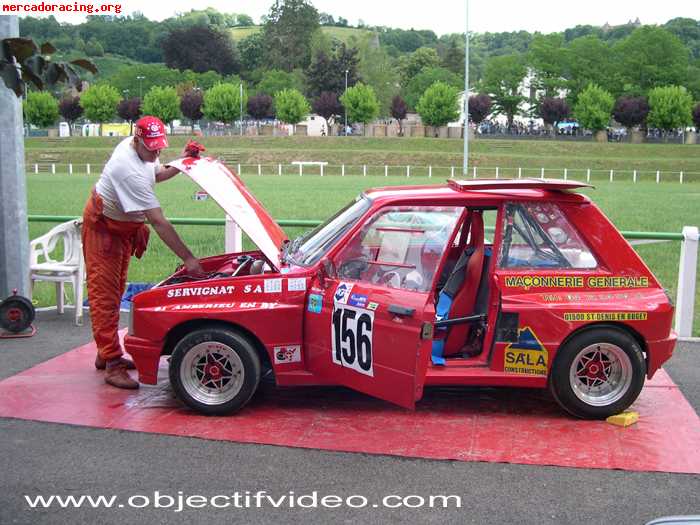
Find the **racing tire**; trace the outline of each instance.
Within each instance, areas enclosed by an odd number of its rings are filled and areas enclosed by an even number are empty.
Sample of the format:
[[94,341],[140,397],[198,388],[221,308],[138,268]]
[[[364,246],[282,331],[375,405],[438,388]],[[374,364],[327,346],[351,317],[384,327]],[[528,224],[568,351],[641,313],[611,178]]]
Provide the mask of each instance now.
[[170,382],[177,397],[188,406],[203,414],[215,416],[231,414],[241,409],[250,399],[258,388],[261,372],[261,363],[254,346],[248,339],[235,331],[218,327],[209,327],[196,330],[188,334],[179,341],[173,351],[170,362],[169,374]]
[[586,419],[604,419],[612,415],[618,414],[628,408],[637,398],[643,386],[646,372],[645,360],[639,344],[629,334],[614,328],[606,327],[587,330],[575,336],[561,347],[557,353],[550,374],[549,388],[553,396],[561,407],[575,417]]

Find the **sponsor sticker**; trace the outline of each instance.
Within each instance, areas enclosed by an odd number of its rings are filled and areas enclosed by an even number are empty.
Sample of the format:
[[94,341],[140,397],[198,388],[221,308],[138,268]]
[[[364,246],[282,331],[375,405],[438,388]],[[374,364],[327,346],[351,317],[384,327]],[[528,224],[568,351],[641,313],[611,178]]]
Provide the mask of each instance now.
[[374,302],[369,302],[367,309],[374,311],[376,311],[378,307],[378,303]]
[[592,276],[588,277],[578,276],[553,276],[531,275],[514,275],[512,276],[506,276],[504,280],[506,287],[530,289],[531,288],[582,288],[586,287],[593,288],[645,288],[649,286],[649,282],[648,277],[616,276]]
[[264,282],[264,293],[280,293],[282,290],[282,279],[266,279]]
[[234,292],[235,287],[231,285],[225,286],[214,286],[196,287],[172,289],[168,290],[167,297],[185,297],[206,296],[223,295],[230,294]]
[[573,312],[569,313],[564,313],[564,321],[584,322],[587,321],[640,321],[647,320],[648,316],[647,312]]
[[308,301],[308,306],[307,308],[308,312],[317,314],[321,313],[323,304],[323,295],[317,294],[309,294]]
[[361,308],[366,308],[368,301],[368,297],[365,295],[355,293],[351,293],[349,298],[347,302],[348,305],[355,306]]
[[300,362],[301,360],[301,345],[290,345],[288,346],[279,346],[273,348],[274,360],[274,364],[286,364]]
[[347,304],[349,297],[354,286],[354,283],[340,282],[337,287],[334,294],[334,302],[342,304]]
[[531,328],[526,327],[518,330],[518,341],[507,345],[505,349],[504,360],[504,372],[522,375],[534,375],[547,376],[548,352],[539,340]]
[[306,291],[306,278],[289,278],[287,281],[288,287],[288,291]]

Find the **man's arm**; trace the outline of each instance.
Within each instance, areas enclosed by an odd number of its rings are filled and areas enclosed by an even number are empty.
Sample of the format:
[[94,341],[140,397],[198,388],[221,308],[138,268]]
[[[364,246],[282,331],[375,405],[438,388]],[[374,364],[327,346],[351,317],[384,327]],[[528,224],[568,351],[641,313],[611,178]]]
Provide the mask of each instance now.
[[189,274],[204,274],[204,272],[198,259],[197,260],[181,239],[171,224],[164,216],[161,208],[154,208],[144,212],[149,222],[163,241],[176,255],[182,259]]
[[173,177],[179,173],[179,171],[177,168],[167,165],[160,168],[156,174],[156,182],[158,183],[163,182]]

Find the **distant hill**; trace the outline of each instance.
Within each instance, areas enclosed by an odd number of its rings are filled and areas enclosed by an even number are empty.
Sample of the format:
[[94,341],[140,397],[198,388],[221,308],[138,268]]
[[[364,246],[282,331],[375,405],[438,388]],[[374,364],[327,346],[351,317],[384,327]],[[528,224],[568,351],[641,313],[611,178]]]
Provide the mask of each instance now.
[[[359,40],[363,40],[372,36],[377,32],[367,29],[348,27],[322,26],[321,29],[326,36],[336,39],[347,44],[353,37]],[[236,27],[229,29],[230,34],[235,42],[238,42],[249,36],[260,32],[263,26],[254,26]]]

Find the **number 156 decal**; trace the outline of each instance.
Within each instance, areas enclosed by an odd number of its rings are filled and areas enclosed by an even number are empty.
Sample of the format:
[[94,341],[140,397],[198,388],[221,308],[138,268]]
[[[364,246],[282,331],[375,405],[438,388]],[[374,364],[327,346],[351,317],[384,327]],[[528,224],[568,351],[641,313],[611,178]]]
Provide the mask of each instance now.
[[374,312],[357,308],[343,304],[335,303],[332,318],[332,356],[333,362],[344,367],[350,368],[362,374],[373,377],[372,354],[372,335],[374,316]]

